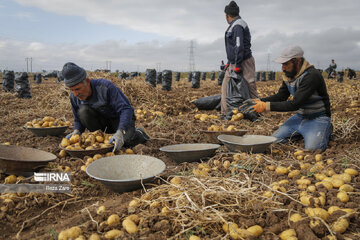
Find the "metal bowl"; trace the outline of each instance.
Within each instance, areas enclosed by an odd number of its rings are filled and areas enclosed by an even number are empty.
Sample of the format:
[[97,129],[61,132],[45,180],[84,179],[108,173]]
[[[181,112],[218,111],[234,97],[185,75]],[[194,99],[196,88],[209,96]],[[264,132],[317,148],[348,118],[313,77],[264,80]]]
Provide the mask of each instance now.
[[35,170],[39,168],[47,165],[49,161],[53,161],[57,158],[54,154],[40,150],[32,148],[23,147],[17,146],[12,146],[0,145],[0,173],[3,173],[19,175],[32,175]]
[[110,189],[116,192],[120,192],[131,191],[142,187],[142,184],[152,181],[155,176],[161,174],[166,168],[165,163],[159,159],[150,156],[142,155],[118,155],[114,156],[99,159],[89,164],[85,172],[91,177],[98,180]]
[[24,126],[25,129],[29,130],[36,136],[48,136],[46,135],[55,136],[62,135],[66,130],[69,126],[56,127],[42,128],[32,128]]
[[64,150],[67,153],[71,156],[73,157],[82,158],[86,156],[92,156],[96,154],[105,154],[112,151],[114,147],[112,146],[104,148],[95,149],[89,150],[71,150],[64,148],[62,148],[59,144],[60,149]]
[[276,141],[276,138],[271,136],[257,135],[234,136],[232,136],[234,135],[219,135],[218,138],[230,151],[235,152],[240,152],[238,151],[245,152],[258,153],[265,152],[265,151],[269,145]]
[[220,141],[219,141],[217,137],[220,135],[229,135],[242,136],[248,132],[248,130],[244,130],[228,131],[213,131],[201,130],[200,132],[204,134],[207,138],[209,142],[219,144],[224,144]]
[[181,144],[171,145],[165,146],[160,148],[160,151],[162,151],[166,153],[171,159],[178,163],[187,162],[193,162],[198,161],[202,158],[214,156],[216,151],[220,146],[219,144],[207,144],[199,143],[197,144]]

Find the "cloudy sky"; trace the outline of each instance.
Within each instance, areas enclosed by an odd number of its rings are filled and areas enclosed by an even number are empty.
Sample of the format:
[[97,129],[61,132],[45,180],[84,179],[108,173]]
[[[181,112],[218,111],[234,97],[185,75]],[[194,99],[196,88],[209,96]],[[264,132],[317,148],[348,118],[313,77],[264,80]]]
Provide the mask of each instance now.
[[[72,61],[90,70],[109,68],[113,71],[117,69],[128,71],[143,71],[147,68],[155,68],[185,71],[189,70],[190,42],[193,41],[196,70],[205,71],[218,70],[221,60],[226,60],[224,44],[224,32],[228,25],[225,19],[224,8],[230,0],[65,0],[0,0],[0,70],[27,71],[25,58],[32,58],[32,70],[60,70],[65,62]],[[360,69],[360,0],[304,0],[300,1],[284,0],[237,0],[241,16],[249,25],[252,36],[252,48],[257,70],[279,70],[280,66],[272,61],[280,54],[283,48],[290,45],[299,45],[305,50],[305,57],[318,68],[326,68],[333,57],[340,69],[348,67]],[[30,72],[30,60],[28,67]]]

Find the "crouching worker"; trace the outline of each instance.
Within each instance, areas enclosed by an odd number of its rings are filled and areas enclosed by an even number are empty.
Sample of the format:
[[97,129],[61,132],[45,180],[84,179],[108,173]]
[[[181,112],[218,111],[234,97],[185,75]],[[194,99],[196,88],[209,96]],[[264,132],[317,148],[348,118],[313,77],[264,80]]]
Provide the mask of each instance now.
[[64,78],[65,86],[69,88],[71,92],[70,97],[74,119],[74,131],[65,137],[69,139],[73,134],[80,134],[87,129],[92,132],[97,130],[101,130],[107,133],[114,133],[109,143],[114,143],[114,150],[117,151],[123,147],[132,147],[138,144],[146,142],[149,138],[144,131],[140,128],[135,129],[135,121],[134,108],[130,105],[129,101],[120,89],[114,85],[111,81],[104,79],[89,79],[85,70],[73,63],[69,62],[63,66],[62,73]]
[[[304,137],[305,149],[312,150],[325,150],[328,144],[331,133],[333,128],[331,122],[330,101],[325,82],[320,72],[307,62],[303,56],[303,51],[298,45],[284,49],[279,58],[274,61],[282,64],[282,70],[284,73],[282,85],[276,94],[265,98],[248,100],[247,101],[253,101],[253,105],[248,108],[259,113],[266,111],[276,111],[280,112],[297,111],[296,114],[289,118],[273,135],[277,138],[279,143],[286,143],[291,137]],[[292,95],[291,99],[288,98]]]

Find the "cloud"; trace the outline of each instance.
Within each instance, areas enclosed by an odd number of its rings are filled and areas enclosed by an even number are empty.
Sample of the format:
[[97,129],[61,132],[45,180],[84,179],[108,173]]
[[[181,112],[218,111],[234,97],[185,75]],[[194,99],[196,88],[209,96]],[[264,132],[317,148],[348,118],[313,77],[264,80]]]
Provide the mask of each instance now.
[[37,21],[36,17],[30,12],[18,12],[16,13],[12,15],[10,15],[19,19],[22,19],[30,21],[35,22]]
[[[141,41],[135,42],[123,35],[116,39],[111,39],[93,44],[77,42],[65,42],[61,43],[41,42],[41,39],[33,42],[17,39],[0,39],[0,55],[6,57],[0,59],[0,66],[17,69],[23,69],[24,64],[24,57],[33,57],[36,69],[60,69],[63,63],[71,60],[85,66],[89,69],[104,68],[106,61],[112,61],[112,68],[126,71],[143,70],[147,68],[155,68],[159,62],[162,69],[187,71],[189,63],[189,52],[190,40],[194,40],[195,46],[195,60],[196,68],[203,71],[218,70],[220,61],[226,59],[223,36],[227,25],[223,11],[225,5],[230,1],[186,0],[181,1],[155,0],[124,0],[120,1],[106,0],[55,0],[51,1],[39,0],[14,0],[20,4],[27,7],[38,8],[51,13],[65,16],[76,16],[81,17],[92,23],[107,24],[135,30],[141,33],[146,32],[158,34],[159,38],[149,41]],[[358,0],[335,1],[320,0],[314,1],[304,0],[300,3],[286,0],[266,1],[261,0],[243,1],[238,1],[241,15],[249,25],[252,36],[252,49],[256,62],[256,70],[280,70],[280,65],[272,62],[286,46],[298,44],[304,49],[306,58],[318,68],[326,68],[333,57],[340,68],[350,67],[360,69],[360,25],[356,24],[360,21],[358,11],[360,4]],[[167,36],[165,40],[160,36]]]
[[[33,57],[33,69],[37,71],[44,69],[61,69],[63,64],[68,61],[73,61],[90,70],[106,67],[106,61],[111,61],[112,70],[118,69],[128,71],[143,71],[147,68],[155,68],[159,62],[162,70],[166,69],[186,72],[189,68],[189,53],[190,41],[177,39],[165,43],[158,41],[152,41],[133,43],[111,40],[100,42],[95,44],[63,43],[52,44],[48,43],[18,41],[10,39],[0,39],[0,55],[8,57],[0,59],[0,66],[4,66],[10,69],[25,69],[24,57]],[[315,33],[309,33],[303,32],[290,35],[274,32],[254,39],[252,45],[253,54],[255,58],[257,70],[280,70],[280,65],[272,61],[281,53],[282,49],[290,45],[300,45],[304,50],[306,59],[319,68],[326,69],[331,59],[335,59],[339,69],[348,67],[359,69],[360,65],[360,47],[358,39],[360,39],[360,31],[352,28],[342,29],[335,28]],[[194,41],[194,52],[196,69],[202,71],[218,71],[221,59],[226,61],[223,37],[209,43],[205,43]]]

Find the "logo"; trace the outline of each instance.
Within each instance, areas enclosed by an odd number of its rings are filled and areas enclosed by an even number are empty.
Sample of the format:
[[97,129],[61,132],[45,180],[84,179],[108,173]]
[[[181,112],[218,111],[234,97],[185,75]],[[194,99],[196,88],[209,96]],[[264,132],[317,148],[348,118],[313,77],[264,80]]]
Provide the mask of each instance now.
[[34,179],[35,181],[44,182],[70,182],[70,173],[60,172],[46,172],[38,173],[34,172]]

